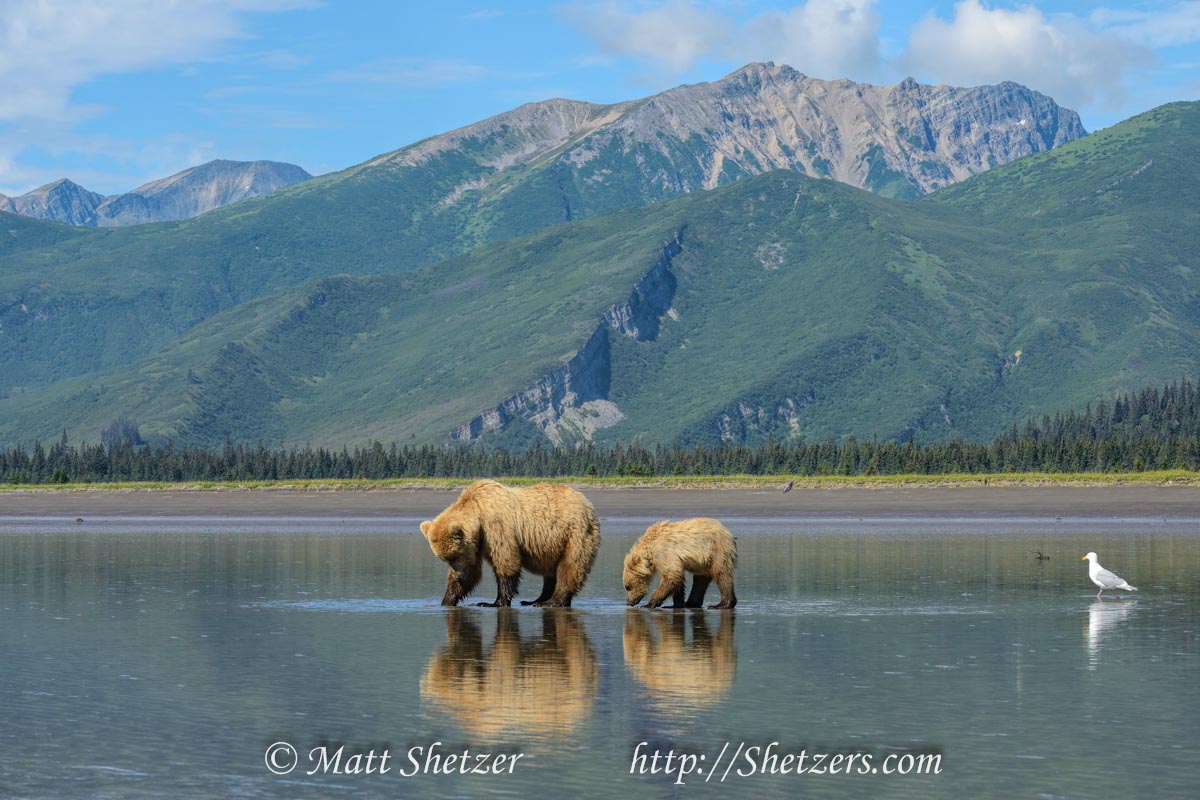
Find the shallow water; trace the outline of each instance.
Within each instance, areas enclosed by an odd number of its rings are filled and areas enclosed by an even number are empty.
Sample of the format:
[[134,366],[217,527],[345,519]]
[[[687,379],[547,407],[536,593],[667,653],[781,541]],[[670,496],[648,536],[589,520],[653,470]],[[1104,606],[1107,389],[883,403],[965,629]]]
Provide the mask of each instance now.
[[[526,796],[1003,797],[1191,796],[1200,777],[1200,587],[1200,536],[1195,522],[976,520],[730,521],[740,541],[735,612],[648,612],[622,606],[620,559],[647,520],[604,519],[604,546],[588,586],[573,610],[439,609],[445,571],[418,535],[387,533],[391,527],[415,531],[415,520],[373,520],[369,525],[293,520],[99,520],[84,526],[29,519],[0,525],[0,798],[259,798]],[[878,766],[888,754],[941,754],[940,775],[748,775],[745,757],[719,782],[735,749],[774,742],[782,752],[868,753]],[[309,763],[282,777],[267,771],[263,753],[275,742],[354,753],[392,752],[389,774],[306,774]],[[447,752],[524,754],[508,775],[404,775],[408,750],[436,742]],[[638,744],[706,756],[703,770],[675,786],[676,774],[630,775],[631,757]],[[1079,556],[1090,550],[1142,591],[1099,603]],[[730,745],[709,784],[704,774],[728,741]],[[475,599],[490,599],[490,579]],[[522,596],[537,594],[531,578]]]

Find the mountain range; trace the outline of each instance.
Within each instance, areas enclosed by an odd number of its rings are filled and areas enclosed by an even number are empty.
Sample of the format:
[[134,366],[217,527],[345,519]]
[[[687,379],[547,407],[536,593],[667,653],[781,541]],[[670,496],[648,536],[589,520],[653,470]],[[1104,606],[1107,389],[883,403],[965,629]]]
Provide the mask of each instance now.
[[80,226],[113,227],[188,219],[228,204],[276,190],[313,177],[296,165],[270,161],[243,162],[214,160],[138,187],[130,192],[118,195],[106,196],[90,191],[67,179],[62,179],[16,197],[0,196],[0,211]]
[[575,217],[572,204],[596,211],[609,209],[615,200],[604,197],[614,183],[625,191],[635,175],[639,199],[657,199],[697,189],[711,189],[740,177],[785,168],[816,177],[828,177],[891,197],[915,197],[1000,164],[1071,141],[1085,134],[1076,112],[1055,105],[1052,99],[1014,83],[968,88],[922,85],[909,78],[893,86],[877,86],[845,80],[826,81],[806,76],[789,67],[754,63],[716,82],[682,86],[650,98],[607,106],[564,100],[535,103],[374,159],[367,166],[414,167],[447,157],[467,158],[465,179],[439,200],[450,205],[470,199],[483,204],[519,186],[507,169],[517,165],[550,170],[561,191],[564,220]]
[[[352,168],[171,225],[94,232],[8,216],[0,248],[0,368],[0,441],[91,436],[118,414],[135,419],[150,440],[213,445],[232,440],[335,444],[380,440],[495,443],[600,441],[699,442],[859,436],[943,438],[991,436],[1010,422],[1194,371],[1200,314],[1193,253],[1197,252],[1200,104],[1172,104],[1084,138],[1073,114],[1053,106],[1054,128],[1022,103],[1035,95],[1018,87],[879,89],[864,98],[928,95],[979,102],[938,122],[933,153],[962,152],[979,106],[991,108],[994,131],[973,141],[1016,160],[916,198],[925,187],[904,178],[911,191],[863,191],[847,170],[827,169],[830,180],[764,163],[736,175],[724,166],[709,191],[703,166],[716,160],[717,130],[668,135],[666,95],[693,93],[677,105],[697,121],[731,117],[743,152],[766,122],[728,112],[731,94],[744,104],[779,87],[755,78],[809,82],[786,68],[757,64],[720,81],[621,106],[597,107],[552,100],[411,146]],[[632,121],[653,112],[664,135],[636,137]],[[1040,133],[1005,140],[1000,128]],[[1018,140],[1029,154],[996,148]]]
[[[483,244],[533,233],[550,225],[653,203],[702,187],[718,162],[717,183],[724,184],[777,165],[770,158],[814,150],[825,161],[783,161],[780,165],[851,177],[848,165],[872,151],[876,189],[897,188],[894,176],[907,163],[898,154],[916,147],[880,121],[885,112],[897,128],[931,130],[922,159],[979,167],[1044,149],[1083,132],[1075,114],[1016,84],[968,89],[922,87],[908,80],[893,88],[810,79],[787,67],[754,63],[714,83],[680,87],[650,98],[607,107],[560,100],[529,104],[468,127],[410,145],[346,170],[305,181],[263,197],[251,198],[161,230],[46,231],[34,226],[12,226],[0,249],[15,268],[0,276],[0,328],[27,345],[0,349],[0,392],[127,364],[215,314],[243,302],[335,273],[371,274],[405,271],[465,253]],[[782,139],[809,142],[803,147],[782,147]],[[44,237],[53,237],[58,244],[42,248]]]

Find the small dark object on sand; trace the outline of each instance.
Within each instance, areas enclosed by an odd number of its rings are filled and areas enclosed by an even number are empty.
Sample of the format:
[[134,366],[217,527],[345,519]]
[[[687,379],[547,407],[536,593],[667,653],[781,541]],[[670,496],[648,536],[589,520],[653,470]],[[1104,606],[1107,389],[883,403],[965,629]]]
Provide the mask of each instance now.
[[1035,556],[1037,560],[1042,561],[1050,560],[1050,556],[1044,554],[1039,550],[1032,551],[1036,554]]
[[76,518],[75,522],[78,524],[80,524],[84,522],[83,518],[79,517],[80,518]]
[[786,493],[792,490],[794,485],[794,481],[790,481],[783,487],[782,493]]

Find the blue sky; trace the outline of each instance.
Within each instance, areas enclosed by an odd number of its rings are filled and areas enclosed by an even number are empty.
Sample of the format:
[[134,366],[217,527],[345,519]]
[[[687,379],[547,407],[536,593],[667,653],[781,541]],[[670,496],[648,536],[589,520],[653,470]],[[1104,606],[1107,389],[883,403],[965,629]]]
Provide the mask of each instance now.
[[297,163],[315,173],[331,171],[529,101],[561,96],[606,103],[651,94],[680,83],[713,80],[750,61],[785,63],[816,77],[892,84],[910,73],[922,81],[968,85],[1016,79],[1079,111],[1090,131],[1164,102],[1200,98],[1200,0],[1063,2],[808,0],[804,3],[749,0],[703,3],[686,0],[614,0],[566,2],[390,2],[322,0],[0,0],[0,193],[15,194],[64,176],[95,190],[111,194],[212,158],[271,159]]

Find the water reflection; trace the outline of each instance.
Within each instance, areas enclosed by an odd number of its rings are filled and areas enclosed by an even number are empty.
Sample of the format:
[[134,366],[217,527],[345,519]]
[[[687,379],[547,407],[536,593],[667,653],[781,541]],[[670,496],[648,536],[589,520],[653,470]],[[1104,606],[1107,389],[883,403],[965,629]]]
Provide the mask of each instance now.
[[[454,719],[469,736],[480,742],[508,743],[514,740],[551,740],[574,731],[590,717],[599,682],[598,663],[578,611],[569,609],[545,609],[540,613],[541,635],[522,638],[517,618],[530,616],[507,608],[485,613],[456,607],[445,612],[447,645],[432,656],[420,681],[421,698],[431,706]],[[480,622],[493,619],[496,631],[490,645],[486,646]]]
[[719,613],[720,620],[715,636],[710,627],[710,615],[702,612],[650,612],[640,609],[629,609],[626,614],[623,636],[623,646],[626,665],[637,682],[648,691],[652,704],[665,713],[687,715],[717,702],[729,693],[735,677],[737,657],[734,639],[735,613]]
[[1110,641],[1117,627],[1132,614],[1137,605],[1137,601],[1121,602],[1106,602],[1097,600],[1090,605],[1088,621],[1084,631],[1090,670],[1095,670],[1100,660],[1100,651],[1106,640]]
[[[744,603],[734,612],[625,610],[620,580],[624,555],[646,525],[606,526],[605,541],[580,606],[570,610],[442,610],[435,605],[445,573],[421,537],[360,534],[353,527],[266,534],[134,529],[70,534],[0,532],[0,796],[67,800],[158,797],[176,800],[346,797],[361,800],[503,796],[636,797],[871,798],[1080,797],[1099,773],[1109,794],[1177,798],[1194,796],[1200,749],[1193,747],[1200,717],[1200,533],[1098,532],[1085,525],[1055,531],[1054,559],[1039,565],[1028,551],[1046,538],[1044,530],[1010,533],[965,523],[960,533],[864,523],[826,532],[739,524],[739,583]],[[643,742],[715,755],[724,741],[870,750],[945,748],[944,773],[936,776],[767,776],[678,787],[661,775],[629,775],[632,745]],[[506,776],[441,775],[407,781],[390,776],[274,776],[264,767],[264,748],[280,740],[305,748],[329,741],[365,748],[386,741],[398,749],[441,741],[447,748],[529,753],[528,766]],[[1114,563],[1133,563],[1145,585],[1141,598],[1092,604],[1093,590],[1069,553],[1112,552]]]

